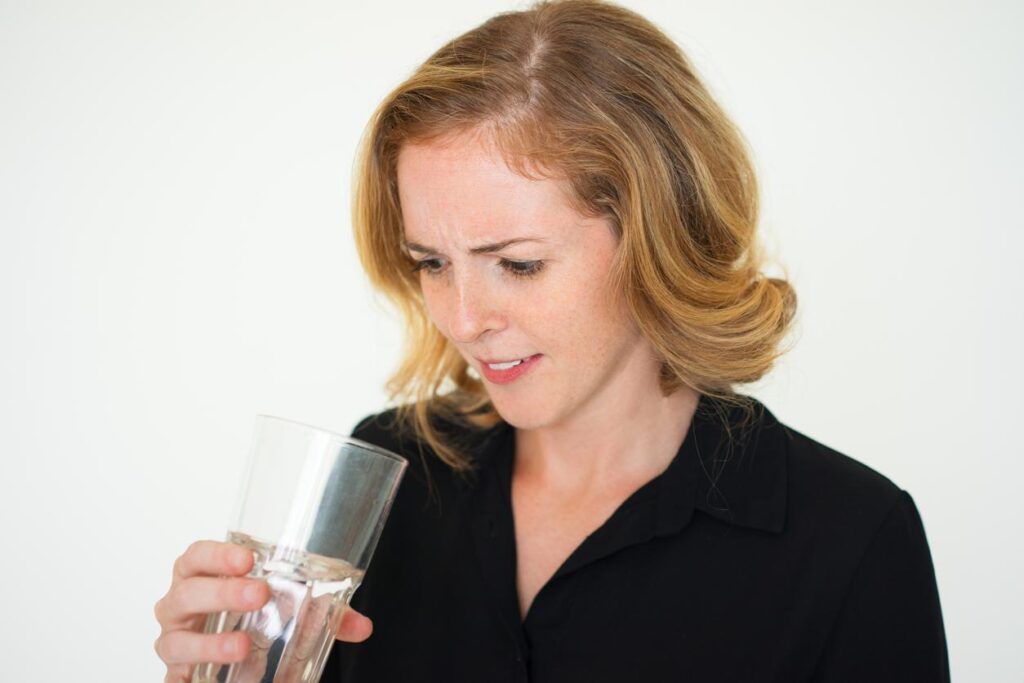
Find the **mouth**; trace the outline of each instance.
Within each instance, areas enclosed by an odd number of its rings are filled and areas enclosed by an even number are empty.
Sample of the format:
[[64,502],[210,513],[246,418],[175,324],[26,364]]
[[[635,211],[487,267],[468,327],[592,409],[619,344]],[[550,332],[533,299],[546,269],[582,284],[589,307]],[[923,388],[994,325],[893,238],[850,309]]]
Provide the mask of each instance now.
[[481,372],[488,381],[495,384],[506,384],[519,378],[531,369],[541,358],[543,354],[534,354],[530,356],[506,360],[486,359],[479,359]]

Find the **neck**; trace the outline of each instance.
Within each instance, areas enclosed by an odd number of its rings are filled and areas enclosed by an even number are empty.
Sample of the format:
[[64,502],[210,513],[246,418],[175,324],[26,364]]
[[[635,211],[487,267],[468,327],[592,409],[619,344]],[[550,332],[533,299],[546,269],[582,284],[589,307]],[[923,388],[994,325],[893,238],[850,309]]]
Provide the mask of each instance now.
[[689,428],[699,400],[699,394],[685,385],[666,397],[657,385],[657,372],[641,374],[647,381],[629,386],[608,386],[604,396],[575,412],[571,418],[541,428],[517,431],[514,476],[522,482],[576,497],[648,481],[662,472],[673,459]]

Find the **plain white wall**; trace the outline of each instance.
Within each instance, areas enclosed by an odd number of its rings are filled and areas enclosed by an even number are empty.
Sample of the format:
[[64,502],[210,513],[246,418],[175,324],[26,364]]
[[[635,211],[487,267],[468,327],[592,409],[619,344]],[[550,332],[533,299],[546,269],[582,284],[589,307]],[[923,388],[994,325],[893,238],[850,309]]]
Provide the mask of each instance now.
[[[391,3],[6,0],[0,4],[0,507],[3,540],[4,681],[162,680],[163,667],[151,648],[158,632],[151,608],[168,586],[173,559],[195,538],[223,538],[256,413],[271,413],[339,430],[383,406],[382,384],[400,349],[400,328],[368,290],[354,254],[348,217],[350,170],[355,144],[375,104],[438,45],[496,12],[524,6],[490,0]],[[800,298],[799,342],[771,376],[748,389],[791,426],[878,469],[912,493],[922,512],[937,569],[955,680],[1018,681],[1024,674],[1018,643],[1024,633],[1020,442],[1022,318],[1021,233],[1022,5],[1012,2],[690,2],[626,1],[680,42],[750,141],[764,188],[763,230],[791,274]]]

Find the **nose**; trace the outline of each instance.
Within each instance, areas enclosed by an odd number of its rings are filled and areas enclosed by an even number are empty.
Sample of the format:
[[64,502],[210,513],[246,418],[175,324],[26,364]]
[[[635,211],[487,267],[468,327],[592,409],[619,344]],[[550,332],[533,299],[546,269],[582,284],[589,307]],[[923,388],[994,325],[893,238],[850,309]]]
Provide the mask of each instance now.
[[451,292],[454,299],[449,310],[448,329],[450,338],[457,343],[472,343],[488,332],[504,328],[504,317],[498,307],[498,299],[488,287],[484,278],[473,277],[470,272],[454,276]]

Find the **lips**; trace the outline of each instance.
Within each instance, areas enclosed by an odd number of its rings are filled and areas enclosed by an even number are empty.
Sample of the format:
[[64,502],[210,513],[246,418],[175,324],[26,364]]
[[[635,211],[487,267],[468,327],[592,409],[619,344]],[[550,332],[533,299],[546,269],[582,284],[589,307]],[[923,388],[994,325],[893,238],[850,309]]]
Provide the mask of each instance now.
[[481,366],[481,372],[487,380],[495,384],[507,384],[517,379],[530,370],[542,356],[542,354],[536,354],[522,358],[514,358],[502,360],[498,359],[479,359]]

